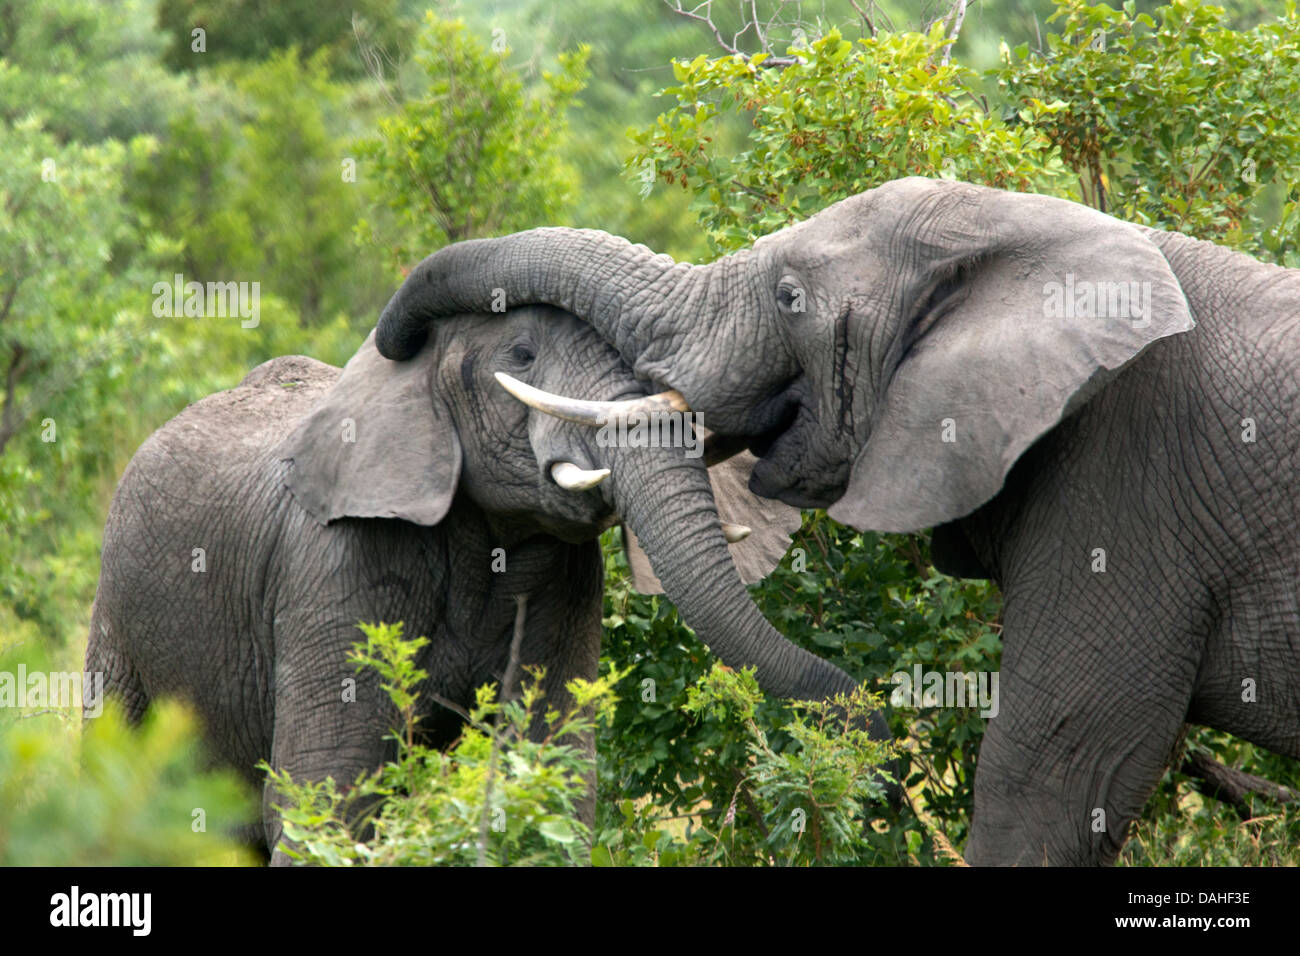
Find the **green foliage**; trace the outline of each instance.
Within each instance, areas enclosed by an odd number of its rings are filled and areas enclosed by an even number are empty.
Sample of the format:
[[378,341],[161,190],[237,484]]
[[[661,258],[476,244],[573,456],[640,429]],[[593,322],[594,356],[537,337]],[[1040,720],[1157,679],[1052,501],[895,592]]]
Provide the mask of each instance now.
[[206,108],[191,105],[176,112],[161,135],[141,141],[127,171],[125,192],[144,232],[168,237],[181,246],[171,254],[178,270],[195,281],[221,280],[232,273],[232,265],[251,244],[251,228],[242,207],[230,201],[237,188],[233,159],[236,148],[237,112],[232,93],[210,86]]
[[[1300,100],[1300,20],[1291,1],[1282,17],[1246,30],[1230,29],[1224,8],[1187,0],[1176,0],[1151,15],[1137,12],[1132,1],[1117,9],[1080,0],[1060,0],[1051,20],[1060,22],[1059,33],[1048,33],[1046,52],[1031,51],[1027,43],[1005,53],[997,78],[1010,100],[1006,111],[1048,138],[1078,177],[1081,198],[1090,205],[1128,220],[1180,231],[1282,260],[1295,255],[1300,176],[1300,120],[1292,106]],[[1286,192],[1285,226],[1266,235],[1256,206],[1262,190],[1275,182]]]
[[378,255],[356,248],[350,234],[366,202],[344,137],[341,133],[344,89],[328,78],[322,52],[304,63],[293,48],[241,70],[228,86],[204,76],[207,103],[178,110],[162,137],[147,141],[129,172],[127,194],[132,206],[140,211],[143,229],[155,230],[182,245],[172,269],[195,281],[259,281],[263,294],[278,296],[293,306],[303,327],[313,327],[341,315],[361,315],[385,294],[388,284]]
[[[278,0],[270,3],[259,0],[162,0],[157,10],[157,25],[168,40],[164,58],[167,65],[178,71],[197,70],[217,63],[260,63],[294,46],[310,56],[318,54],[333,74],[354,77],[364,73],[364,65],[356,48],[358,36],[381,44],[396,45],[403,37],[397,0]],[[203,52],[196,51],[197,41],[192,32],[197,28],[204,29]]]
[[[641,148],[629,162],[629,171],[641,178],[646,194],[655,179],[686,186],[696,195],[696,209],[716,249],[725,252],[747,245],[758,237],[802,219],[836,201],[904,175],[941,176],[1006,188],[1044,190],[1061,171],[1048,140],[1032,126],[1006,124],[986,111],[977,98],[976,73],[955,63],[940,65],[936,58],[945,44],[941,23],[928,34],[883,34],[852,44],[833,30],[800,51],[801,61],[781,69],[764,69],[764,55],[710,59],[702,55],[673,65],[677,85],[664,90],[678,103],[648,128],[633,134]],[[719,117],[727,113],[743,115],[752,126],[745,148],[730,148],[714,136]]]
[[[332,780],[294,782],[287,772],[267,769],[281,796],[285,835],[293,844],[287,851],[295,860],[320,865],[562,865],[586,862],[589,834],[578,813],[593,761],[583,742],[592,733],[596,719],[611,709],[615,675],[565,685],[574,700],[568,711],[543,710],[540,669],[524,685],[519,699],[497,702],[494,684],[479,689],[462,736],[446,753],[425,746],[414,739],[418,685],[427,675],[412,663],[425,638],[409,641],[402,638],[402,625],[359,625],[367,640],[355,644],[351,661],[378,671],[403,727],[392,734],[396,756],[377,772],[362,776],[348,788]],[[541,742],[529,739],[529,727],[540,714],[548,730]],[[369,822],[374,835],[358,841],[357,827]]]
[[[926,537],[860,533],[831,521],[823,512],[808,512],[784,562],[753,592],[761,610],[789,639],[830,660],[856,678],[889,689],[892,675],[920,666],[925,671],[997,672],[1000,656],[997,590],[987,582],[950,579],[930,569]],[[616,719],[600,736],[600,826],[616,827],[620,799],[646,797],[674,815],[698,815],[707,821],[725,812],[737,790],[737,769],[747,762],[752,736],[741,724],[711,712],[688,713],[689,688],[707,673],[713,658],[681,625],[672,606],[662,598],[637,595],[630,587],[620,540],[612,533],[606,540],[606,656],[630,673],[621,685]],[[969,832],[975,761],[985,719],[972,707],[894,707],[891,723],[895,735],[909,746],[899,754],[901,775],[923,819],[940,819],[943,840],[959,846]],[[901,843],[909,832],[924,838],[925,861],[933,863],[933,836],[906,807],[899,818],[887,820],[874,846],[859,849],[877,859],[906,859],[921,846]],[[797,751],[800,743],[787,731],[794,715],[788,703],[764,699],[756,704],[754,719],[775,754]],[[748,840],[755,853],[764,842],[752,812],[741,806],[739,840]]]
[[0,499],[7,501],[0,518],[0,574],[16,615],[52,626],[59,617],[57,606],[42,600],[26,555],[34,537],[44,533],[38,521],[84,510],[83,463],[102,454],[103,444],[79,427],[105,410],[87,400],[107,392],[131,351],[133,335],[142,324],[129,307],[140,300],[141,274],[128,266],[115,275],[105,273],[118,245],[130,239],[130,217],[121,200],[121,170],[126,150],[113,140],[98,145],[61,144],[31,116],[4,130],[0,144],[0,283],[0,454],[9,460],[0,470]]
[[[245,784],[228,772],[205,772],[198,749],[196,723],[187,710],[173,703],[156,704],[138,729],[129,729],[111,700],[101,716],[90,720],[79,742],[77,715],[55,711],[0,714],[0,866],[155,866],[251,864],[252,855],[233,840],[233,828],[257,822],[258,806]],[[4,669],[15,672],[10,657]]]
[[871,712],[879,709],[883,701],[862,691],[833,702],[802,702],[780,730],[787,744],[776,750],[756,717],[766,703],[751,670],[738,672],[716,663],[689,688],[683,712],[698,720],[710,720],[741,745],[742,753],[729,767],[735,781],[724,804],[698,804],[682,815],[689,823],[680,835],[630,798],[614,801],[615,814],[606,814],[606,826],[599,831],[591,860],[597,865],[791,865],[829,865],[885,859],[891,843],[880,838],[884,831],[867,828],[870,805],[882,802],[887,763],[895,754],[895,745],[871,740],[864,728]]
[[[0,193],[0,286],[0,595],[0,632],[59,642],[84,631],[98,571],[99,536],[107,497],[128,456],[147,434],[194,399],[237,383],[253,366],[278,354],[305,352],[339,365],[351,355],[374,307],[391,290],[378,256],[354,249],[349,235],[364,201],[357,185],[344,181],[340,165],[352,134],[342,92],[324,77],[319,63],[303,63],[290,51],[229,81],[212,71],[194,83],[153,81],[144,66],[167,76],[150,58],[149,4],[119,3],[120,19],[105,15],[104,5],[58,0],[50,4],[0,3]],[[237,319],[153,315],[151,288],[179,272],[192,281],[258,281],[262,294],[260,327],[244,330]]]
[[[830,659],[853,676],[889,689],[894,673],[912,674],[917,665],[924,671],[996,673],[1000,660],[999,594],[989,582],[948,578],[930,568],[927,537],[860,533],[831,521],[823,512],[810,512],[786,560],[755,592],[762,611],[797,643]],[[975,761],[985,721],[977,709],[962,707],[908,707],[895,702],[891,726],[897,736],[914,744],[903,758],[903,777],[919,803],[943,820],[950,841],[964,841],[970,821]]]
[[34,114],[60,142],[94,143],[109,138],[124,140],[140,133],[159,131],[168,120],[172,106],[185,96],[185,82],[164,69],[156,59],[163,42],[152,30],[153,0],[0,0],[0,127]]
[[1259,793],[1247,797],[1250,813],[1244,820],[1236,809],[1193,791],[1195,782],[1185,772],[1184,760],[1196,754],[1297,789],[1296,762],[1221,732],[1194,726],[1149,802],[1142,819],[1135,824],[1119,859],[1119,865],[1271,866],[1296,865],[1295,848],[1300,845],[1300,814],[1294,804],[1277,804]]
[[[69,377],[78,366],[81,353],[107,330],[125,283],[104,286],[103,273],[115,244],[127,235],[128,219],[120,200],[123,148],[115,142],[95,146],[61,145],[30,117],[7,129],[0,147],[0,230],[7,239],[0,247],[0,321],[6,389],[0,422],[0,452],[36,411],[16,389],[36,371],[54,368]],[[79,323],[51,323],[50,314],[75,310],[81,315]]]
[[[894,754],[894,745],[871,740],[865,729],[867,717],[884,703],[858,689],[851,699],[837,698],[835,702],[802,702],[794,719],[783,728],[796,745],[777,753],[753,717],[762,695],[751,671],[739,675],[716,664],[704,682],[691,689],[685,709],[694,714],[730,708],[739,716],[750,738],[749,748],[753,763],[741,785],[753,787],[753,799],[764,811],[767,850],[791,864],[805,862],[836,864],[857,861],[864,847],[863,830],[865,805],[884,800],[884,765]],[[734,796],[727,813],[734,821],[736,802]]]
[[224,197],[248,222],[249,241],[241,245],[244,255],[231,264],[238,275],[267,276],[264,286],[294,306],[304,327],[341,313],[362,312],[363,302],[350,299],[349,292],[368,279],[376,292],[383,289],[377,258],[359,257],[349,232],[362,213],[364,199],[354,179],[347,180],[349,158],[341,142],[327,128],[327,116],[341,104],[342,90],[328,80],[322,53],[302,64],[293,48],[241,73],[236,86],[250,101],[253,114],[241,130],[241,148],[235,160],[240,173],[238,190]]
[[[358,143],[359,154],[369,160],[375,199],[395,214],[397,235],[390,240],[396,265],[405,267],[447,242],[513,231],[546,223],[556,216],[573,191],[573,174],[557,153],[566,128],[565,111],[586,80],[586,50],[560,55],[560,72],[543,74],[543,90],[534,96],[527,95],[520,80],[507,68],[502,54],[490,52],[460,21],[444,21],[430,12],[417,42],[415,58],[424,71],[427,87],[420,97],[403,103],[400,113],[379,120],[379,136]],[[377,240],[373,225],[363,222],[360,233]]]
[[1193,791],[1194,782],[1185,773],[1184,760],[1195,753],[1250,772],[1271,781],[1289,782],[1294,792],[1296,780],[1293,761],[1209,728],[1192,728],[1182,750],[1159,784],[1142,819],[1136,822],[1117,863],[1127,866],[1296,866],[1296,847],[1300,845],[1300,808],[1295,804],[1278,803],[1259,793],[1245,797],[1246,812],[1236,810]]
[[660,110],[654,95],[670,75],[672,58],[707,51],[714,46],[711,34],[670,11],[667,5],[636,0],[602,0],[598,3],[556,3],[552,0],[477,0],[461,5],[469,30],[484,37],[500,36],[508,43],[507,66],[527,82],[536,83],[542,69],[559,69],[558,52],[590,44],[589,81],[576,97],[570,112],[572,123],[562,155],[575,169],[580,188],[552,224],[596,228],[636,239],[655,249],[691,260],[708,250],[683,190],[661,190],[648,198],[629,186],[622,172],[633,146],[626,134],[629,126],[650,123]]
[[1256,799],[1257,810],[1244,821],[1213,803],[1189,794],[1175,809],[1158,815],[1147,814],[1134,827],[1118,861],[1120,866],[1204,866],[1227,867],[1258,866],[1295,866],[1297,838],[1300,833],[1300,812],[1293,803],[1271,807],[1263,797]]

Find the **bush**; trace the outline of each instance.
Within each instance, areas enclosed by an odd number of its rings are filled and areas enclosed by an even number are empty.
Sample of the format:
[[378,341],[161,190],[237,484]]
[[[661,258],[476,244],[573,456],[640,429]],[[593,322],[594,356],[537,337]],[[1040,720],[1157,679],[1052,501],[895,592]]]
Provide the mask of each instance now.
[[[575,704],[567,713],[541,710],[540,670],[533,671],[518,700],[497,701],[494,684],[479,689],[462,736],[446,753],[421,745],[416,736],[417,685],[428,675],[413,665],[414,655],[428,639],[404,640],[401,625],[359,625],[367,640],[354,645],[356,666],[375,668],[401,720],[391,736],[397,755],[382,768],[344,787],[332,779],[294,782],[287,772],[264,767],[280,793],[288,856],[303,863],[334,866],[363,865],[562,865],[586,862],[590,835],[578,814],[594,764],[581,742],[594,728],[594,714],[606,713],[612,702],[612,677],[566,684]],[[544,713],[548,733],[542,742],[530,741],[527,731],[536,713]],[[369,823],[374,833],[359,840],[357,832]]]
[[236,828],[257,823],[259,804],[242,781],[229,772],[205,772],[195,721],[187,709],[173,702],[156,703],[139,728],[128,728],[116,703],[108,701],[102,715],[89,721],[79,742],[77,713],[54,710],[6,711],[0,726],[0,866],[155,866],[252,864],[255,856],[237,842]]

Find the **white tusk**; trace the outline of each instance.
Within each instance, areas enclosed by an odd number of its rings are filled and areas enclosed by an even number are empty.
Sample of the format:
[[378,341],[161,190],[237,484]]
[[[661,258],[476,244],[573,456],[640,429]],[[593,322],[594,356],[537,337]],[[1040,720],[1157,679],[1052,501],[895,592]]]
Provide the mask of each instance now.
[[563,461],[552,464],[551,474],[557,485],[569,491],[580,492],[595,487],[605,480],[610,474],[610,469],[589,470],[583,469],[570,462]]
[[501,372],[497,372],[494,377],[511,394],[525,404],[558,418],[591,427],[599,427],[635,412],[645,413],[686,412],[691,410],[679,392],[672,390],[640,398],[614,402],[578,400],[547,392],[529,385]]
[[752,530],[750,527],[725,522],[721,522],[721,525],[725,540],[729,543],[736,543],[745,539],[751,534]]

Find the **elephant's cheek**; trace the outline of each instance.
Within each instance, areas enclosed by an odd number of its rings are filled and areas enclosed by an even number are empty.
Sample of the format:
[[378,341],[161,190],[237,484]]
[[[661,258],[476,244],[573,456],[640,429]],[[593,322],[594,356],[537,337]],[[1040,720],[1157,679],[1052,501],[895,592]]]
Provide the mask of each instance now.
[[779,500],[794,507],[807,508],[825,507],[834,501],[836,496],[828,496],[824,490],[814,487],[788,466],[779,446],[774,446],[767,457],[758,460],[751,474],[748,485],[750,491],[759,496]]

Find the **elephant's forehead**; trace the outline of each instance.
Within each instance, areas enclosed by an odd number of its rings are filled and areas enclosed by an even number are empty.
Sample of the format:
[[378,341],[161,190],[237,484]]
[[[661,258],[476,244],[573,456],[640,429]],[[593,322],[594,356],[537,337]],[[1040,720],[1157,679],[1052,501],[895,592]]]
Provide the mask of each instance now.
[[545,327],[552,327],[571,331],[580,328],[587,328],[586,324],[571,313],[545,303],[515,305],[502,312],[462,313],[438,319],[440,325],[447,325],[465,330],[482,330],[488,335],[529,323],[541,323]]
[[618,355],[592,327],[569,312],[547,305],[526,305],[500,313],[479,313],[458,315],[440,323],[438,333],[444,359],[454,363],[468,352],[491,348],[523,338],[545,351],[555,350],[570,357],[605,358]]
[[798,252],[823,258],[847,247],[859,249],[863,243],[886,239],[900,229],[917,232],[923,231],[923,220],[941,213],[949,206],[977,200],[992,190],[954,181],[929,179],[922,177],[909,177],[882,184],[874,188],[839,200],[805,220],[757,240],[754,250],[778,250],[788,255]]
[[756,240],[754,247],[755,253],[774,254],[805,259],[822,259],[838,250],[860,243],[867,235],[874,221],[870,213],[873,204],[870,192],[846,198],[820,211],[811,217]]

